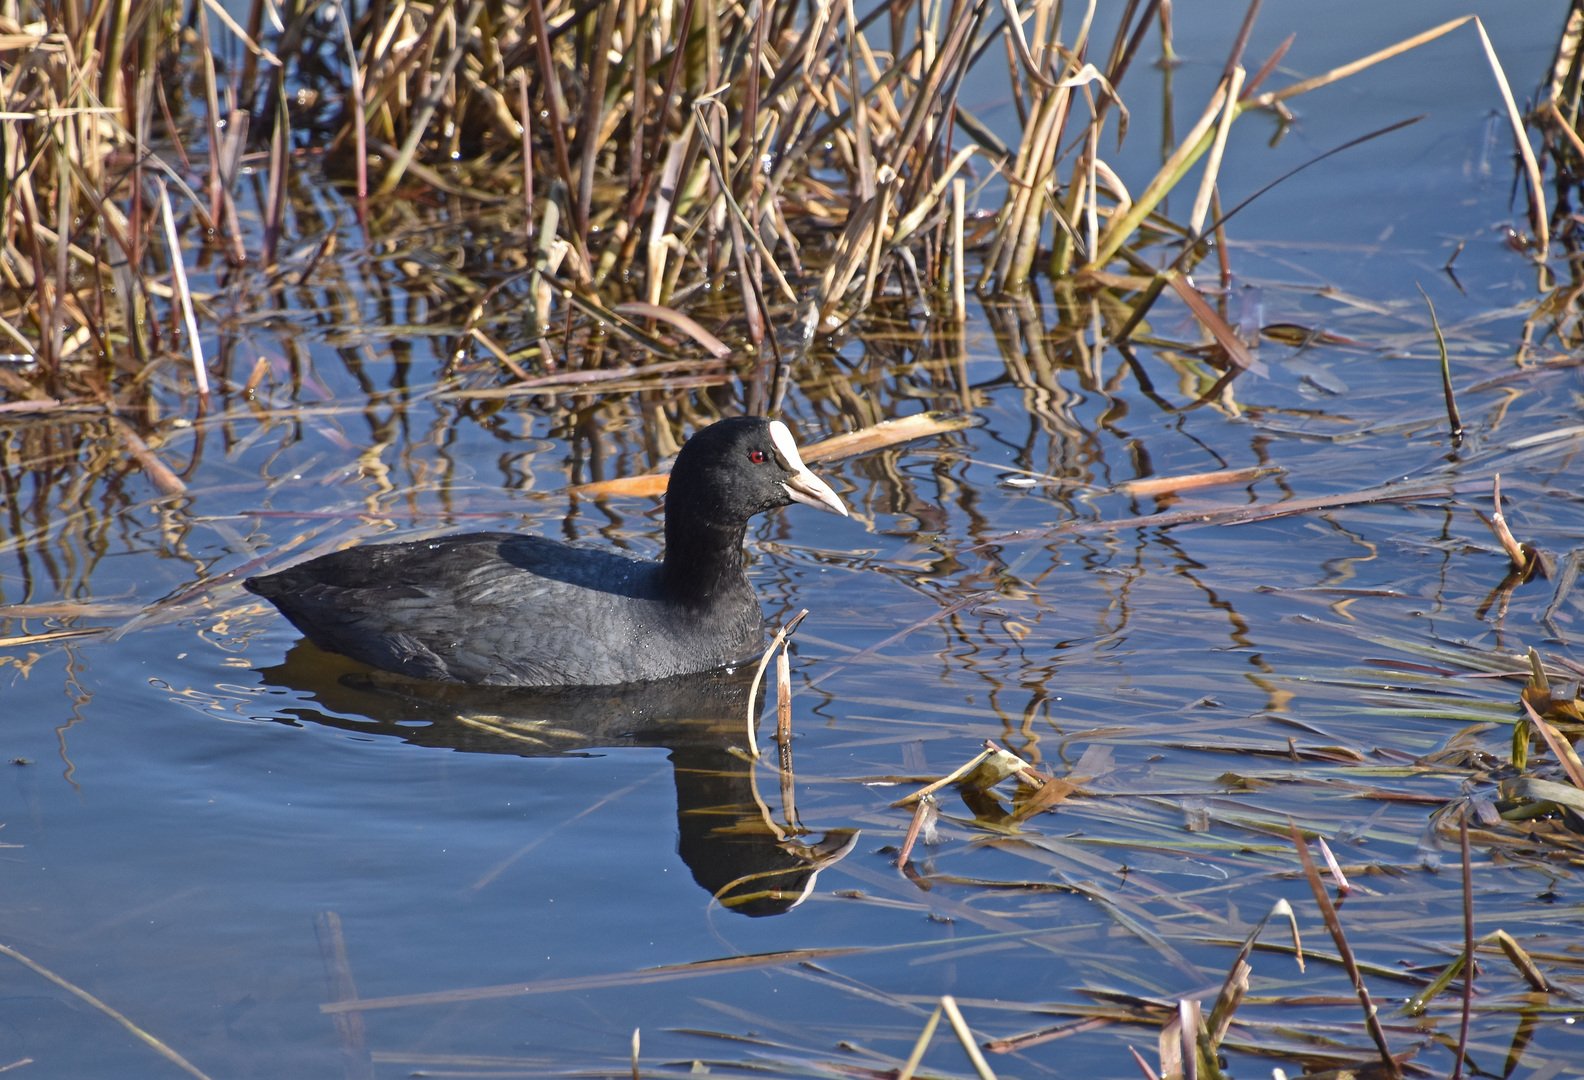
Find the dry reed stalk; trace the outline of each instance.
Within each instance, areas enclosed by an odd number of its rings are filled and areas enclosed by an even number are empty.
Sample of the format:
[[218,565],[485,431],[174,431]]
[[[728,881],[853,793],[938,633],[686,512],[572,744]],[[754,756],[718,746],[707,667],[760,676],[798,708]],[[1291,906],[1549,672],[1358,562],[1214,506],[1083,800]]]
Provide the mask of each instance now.
[[1530,225],[1537,238],[1536,261],[1543,263],[1548,256],[1550,244],[1549,219],[1540,170],[1528,137],[1523,117],[1515,101],[1503,68],[1481,20],[1474,16],[1473,22],[1504,105],[1504,111],[1513,135],[1514,145],[1522,163],[1529,199]]
[[776,658],[777,719],[776,732],[776,740],[785,754],[790,748],[792,736],[791,727],[791,688],[789,659],[784,643]]
[[1516,539],[1507,524],[1503,510],[1501,496],[1500,473],[1493,475],[1492,487],[1493,511],[1490,520],[1492,530],[1508,557],[1514,571],[1520,573],[1525,572],[1530,563],[1530,555]]
[[[522,156],[520,175],[538,273],[563,273],[598,300],[581,319],[635,297],[672,311],[737,277],[750,340],[760,341],[796,293],[779,267],[800,268],[803,245],[841,229],[816,294],[826,325],[871,305],[889,274],[915,290],[927,281],[960,318],[965,306],[962,170],[974,153],[996,154],[995,141],[957,110],[957,90],[979,54],[990,0],[915,0],[862,12],[850,0],[812,10],[781,0],[742,9],[685,2],[663,9],[635,0],[580,7],[568,0],[509,0],[497,10],[478,0],[417,0],[340,21],[327,38],[348,57],[341,134],[365,193],[370,148],[389,147],[379,192],[419,175],[449,191],[485,191],[426,170],[425,160]],[[1261,93],[1287,42],[1246,80],[1240,60],[1258,5],[1251,4],[1209,106],[1136,198],[1100,153],[1114,105],[1119,139],[1129,126],[1118,88],[1152,31],[1170,54],[1171,11],[1156,0],[1128,2],[1102,66],[1085,64],[1097,4],[1085,4],[1069,37],[1056,0],[998,0],[1018,108],[1027,121],[1004,166],[1009,182],[978,285],[1014,291],[1031,278],[1044,247],[1055,275],[1081,263],[1095,286],[1114,288],[1098,272],[1119,257],[1130,261],[1166,194],[1204,160],[1186,236],[1223,229],[1227,216],[1212,210],[1232,123],[1248,107],[1273,107],[1445,35],[1470,20],[1453,20],[1314,78]],[[175,46],[153,0],[70,1],[60,10],[78,34],[40,38],[39,53],[0,78],[6,108],[26,83],[29,107],[80,110],[124,105],[125,129],[87,116],[54,124],[47,148],[34,141],[7,171],[5,269],[46,332],[35,348],[50,370],[89,341],[105,347],[122,325],[141,356],[159,346],[144,339],[142,305],[158,292],[139,281],[157,215],[141,210],[150,126],[164,114],[184,171],[190,167],[154,67]],[[234,261],[242,256],[235,191],[245,113],[229,105],[207,47],[195,55],[209,148],[204,205],[194,207]],[[194,8],[201,36],[233,34],[244,52],[239,105],[251,105],[258,63],[295,64],[319,33],[299,11],[273,51],[259,44],[264,8],[251,4],[245,30],[213,0]],[[271,260],[285,225],[290,118],[285,109],[285,78],[267,83],[271,160],[263,251]],[[1543,196],[1507,81],[1482,25],[1474,23],[1520,146],[1538,252],[1548,244]],[[1171,285],[1236,367],[1251,361],[1245,346],[1205,297],[1182,280],[1156,281],[1146,299]],[[130,208],[117,209],[97,172],[107,155],[131,147]],[[531,286],[538,338],[547,333],[555,294],[541,276]],[[756,402],[773,397],[785,368],[767,360],[752,374]],[[0,312],[14,336],[26,336],[18,306]],[[124,41],[115,29],[142,25],[143,34]],[[952,145],[964,130],[984,148]],[[49,68],[70,78],[27,81]]]
[[184,261],[171,207],[168,191],[162,183],[159,190],[161,218],[168,248],[174,288],[178,299],[183,320],[189,340],[195,384],[201,398],[207,398],[209,391],[208,378],[196,316],[186,275]]
[[1377,1010],[1340,923],[1339,917],[1310,856],[1307,845],[1296,824],[1291,824],[1290,834],[1302,868],[1327,928],[1331,935],[1344,968],[1353,986],[1363,1013],[1365,1027],[1376,1047],[1383,1072],[1389,1077],[1396,1078],[1401,1077],[1401,1070],[1387,1043]]
[[1053,174],[1057,148],[1070,104],[1071,88],[1060,86],[1041,75],[1028,92],[1033,102],[1031,109],[1033,121],[1020,142],[1016,159],[1008,175],[1008,196],[998,218],[992,245],[986,257],[980,283],[981,289],[992,282],[1002,290],[1016,289],[1027,277],[1038,241],[1043,190]]
[[1235,105],[1239,98],[1247,74],[1241,66],[1234,66],[1230,74],[1227,101],[1221,110],[1214,138],[1212,142],[1199,189],[1189,218],[1188,231],[1190,238],[1196,238],[1201,235],[1215,188],[1232,122],[1236,114]]
[[1210,487],[1234,484],[1246,484],[1285,471],[1279,466],[1257,466],[1251,467],[1219,470],[1182,476],[1150,477],[1123,482],[1116,485],[1117,492],[1134,497],[1162,497]]
[[896,857],[895,864],[900,867],[908,863],[913,849],[921,835],[928,837],[933,830],[935,820],[938,815],[938,805],[933,796],[927,795],[920,798],[916,806],[903,842]]
[[168,1045],[98,997],[7,945],[0,944],[0,954],[13,960],[112,1020],[123,1029],[182,1071],[200,1080],[208,1080],[208,1076]]

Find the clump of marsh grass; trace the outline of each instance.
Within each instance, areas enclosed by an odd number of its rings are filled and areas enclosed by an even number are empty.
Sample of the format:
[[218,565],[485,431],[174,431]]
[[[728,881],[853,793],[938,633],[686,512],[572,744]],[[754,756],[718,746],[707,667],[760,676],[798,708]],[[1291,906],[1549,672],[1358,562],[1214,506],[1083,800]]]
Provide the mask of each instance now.
[[[14,363],[0,367],[0,392],[38,412],[57,407],[102,409],[126,448],[165,494],[180,493],[182,481],[152,458],[138,433],[117,415],[143,407],[152,391],[144,369],[162,355],[179,359],[190,373],[184,387],[207,397],[209,373],[197,337],[212,314],[185,274],[195,226],[239,266],[246,256],[240,219],[231,193],[246,143],[246,113],[227,106],[210,49],[206,8],[195,8],[196,33],[182,27],[183,5],[163,0],[129,0],[125,3],[68,1],[53,5],[19,4],[0,23],[0,267],[0,331]],[[206,152],[189,155],[188,139]]]
[[[1274,90],[1266,88],[1290,41],[1248,73],[1243,52],[1259,5],[1251,6],[1201,114],[1151,177],[1124,177],[1101,150],[1127,132],[1127,78],[1148,48],[1170,56],[1173,14],[1157,0],[1129,0],[1102,49],[1090,9],[1075,16],[1053,0],[902,2],[862,9],[853,1],[812,9],[782,0],[749,7],[627,0],[591,7],[564,0],[430,1],[346,9],[294,8],[272,33],[261,1],[238,23],[205,3],[184,11],[166,0],[68,3],[25,10],[0,56],[6,102],[5,284],[0,333],[53,372],[65,357],[131,355],[139,366],[181,342],[201,395],[207,366],[195,341],[212,315],[181,270],[195,246],[222,269],[258,265],[249,287],[282,288],[288,279],[270,271],[291,231],[289,181],[306,163],[299,146],[322,148],[331,171],[344,175],[371,231],[393,192],[426,189],[487,204],[519,204],[532,345],[516,354],[486,341],[472,314],[466,330],[518,380],[554,366],[580,324],[613,327],[642,350],[666,352],[662,326],[718,354],[715,330],[727,323],[765,367],[751,382],[753,409],[775,405],[790,345],[776,326],[838,327],[885,296],[961,319],[969,276],[984,293],[1017,293],[1040,275],[1111,296],[1106,332],[1125,340],[1166,288],[1183,300],[1233,370],[1249,367],[1248,351],[1204,292],[1182,275],[1225,230],[1217,187],[1235,121],[1250,110],[1283,111],[1287,103],[1466,26],[1481,37],[1523,161],[1533,249],[1542,259],[1550,242],[1540,175],[1503,73],[1477,19],[1455,19],[1333,70]],[[959,101],[970,67],[1005,63],[1018,119],[1007,143]],[[243,159],[264,165],[256,211],[238,205]],[[1186,221],[1162,215],[1165,196],[1188,183],[1197,190]],[[992,220],[975,221],[967,203],[1000,200]],[[160,185],[173,199],[173,222],[165,226]],[[1151,247],[1168,242],[1166,266]]]

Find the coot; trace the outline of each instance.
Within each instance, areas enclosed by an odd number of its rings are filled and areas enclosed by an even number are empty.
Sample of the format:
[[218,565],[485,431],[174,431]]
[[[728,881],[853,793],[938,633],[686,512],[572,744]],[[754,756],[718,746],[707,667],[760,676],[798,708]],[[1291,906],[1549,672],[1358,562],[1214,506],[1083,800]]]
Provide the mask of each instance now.
[[274,574],[246,579],[245,587],[271,601],[303,634],[321,647],[405,677],[475,684],[518,686],[613,685],[651,680],[733,664],[756,654],[763,644],[762,615],[744,570],[743,540],[748,520],[756,514],[797,501],[846,516],[848,510],[832,489],[806,467],[785,423],[756,417],[724,419],[693,434],[677,456],[665,497],[665,550],[661,561],[641,560],[533,536],[496,532],[458,534],[422,541],[365,545],[322,556]]

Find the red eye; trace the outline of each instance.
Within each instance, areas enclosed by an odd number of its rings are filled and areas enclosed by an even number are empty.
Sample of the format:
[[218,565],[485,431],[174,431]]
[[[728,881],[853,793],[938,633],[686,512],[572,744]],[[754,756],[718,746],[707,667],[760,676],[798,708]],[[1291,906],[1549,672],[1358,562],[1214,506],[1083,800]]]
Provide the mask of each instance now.
[[764,450],[755,448],[748,451],[747,455],[750,462],[754,464],[761,464],[768,460],[768,456]]

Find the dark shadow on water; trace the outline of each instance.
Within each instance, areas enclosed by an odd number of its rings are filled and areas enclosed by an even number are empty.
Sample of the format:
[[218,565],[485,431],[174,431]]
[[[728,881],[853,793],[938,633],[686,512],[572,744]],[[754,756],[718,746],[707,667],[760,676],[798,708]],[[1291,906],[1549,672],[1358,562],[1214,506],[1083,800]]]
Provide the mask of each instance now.
[[479,687],[407,681],[375,671],[300,641],[279,665],[259,670],[264,681],[309,695],[322,709],[285,709],[282,723],[300,722],[398,738],[413,745],[472,753],[506,754],[527,757],[566,756],[617,747],[665,747],[670,753],[677,795],[678,851],[698,884],[727,909],[753,917],[789,912],[811,892],[820,869],[846,856],[857,839],[857,829],[833,829],[820,834],[774,822],[755,784],[775,775],[772,766],[755,768],[738,748],[746,744],[745,721],[752,671],[712,672],[629,686],[534,689]]

